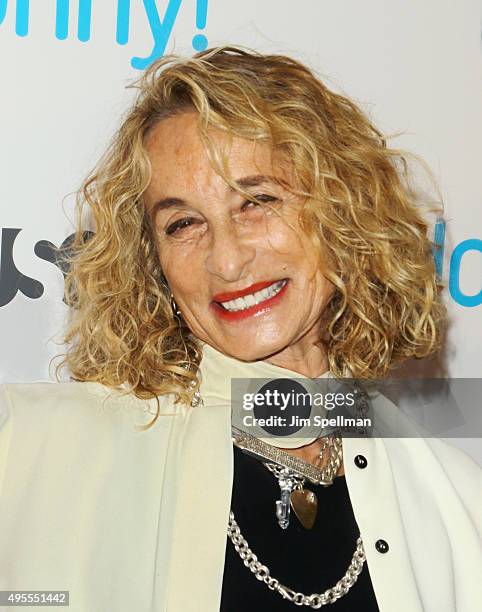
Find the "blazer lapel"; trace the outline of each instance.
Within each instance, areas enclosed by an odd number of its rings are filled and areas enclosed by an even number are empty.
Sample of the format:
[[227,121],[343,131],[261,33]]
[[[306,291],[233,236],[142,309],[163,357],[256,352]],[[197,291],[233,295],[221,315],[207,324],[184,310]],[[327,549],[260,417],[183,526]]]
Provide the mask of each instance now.
[[185,414],[184,433],[178,458],[180,466],[177,490],[172,492],[176,499],[167,590],[167,608],[168,612],[211,611],[219,609],[222,585],[233,476],[233,454],[231,438],[231,411],[228,405],[202,406],[187,409]]
[[[398,500],[390,459],[387,452],[386,443],[382,438],[355,438],[345,437],[343,441],[343,452],[346,481],[353,510],[363,542],[373,587],[380,609],[395,612],[424,612],[412,566]],[[387,540],[390,548],[388,554],[380,554],[376,548],[376,542],[380,539]],[[357,468],[355,458],[360,454],[366,459],[368,467],[364,469]]]

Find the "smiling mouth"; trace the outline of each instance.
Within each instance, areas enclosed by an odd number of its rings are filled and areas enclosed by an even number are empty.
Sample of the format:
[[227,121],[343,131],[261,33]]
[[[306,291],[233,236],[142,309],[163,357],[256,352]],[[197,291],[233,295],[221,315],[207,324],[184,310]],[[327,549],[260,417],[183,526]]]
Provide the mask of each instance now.
[[284,279],[275,282],[259,291],[231,300],[220,302],[214,302],[225,311],[234,313],[243,311],[259,305],[268,300],[270,300],[280,293],[287,283],[289,279]]

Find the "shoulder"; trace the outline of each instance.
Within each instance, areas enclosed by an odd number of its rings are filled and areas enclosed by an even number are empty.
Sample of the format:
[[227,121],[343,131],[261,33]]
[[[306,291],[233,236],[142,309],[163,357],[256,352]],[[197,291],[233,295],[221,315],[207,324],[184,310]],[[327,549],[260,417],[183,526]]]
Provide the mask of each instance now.
[[399,456],[411,457],[415,450],[425,456],[427,461],[440,466],[447,475],[458,473],[462,470],[482,478],[482,470],[478,463],[464,450],[456,445],[448,438],[435,437],[425,426],[408,414],[384,395],[378,394],[373,404],[373,422],[376,435],[386,440],[388,445],[394,453],[398,452]]
[[453,471],[457,472],[461,470],[470,471],[482,479],[482,467],[476,462],[474,458],[461,448],[457,446],[450,440],[438,438],[426,438],[425,443],[430,451],[445,468],[447,472]]
[[478,520],[481,522],[481,532],[482,530],[482,467],[464,450],[454,445],[452,441],[436,438],[427,438],[424,442],[430,453],[438,464],[445,477],[451,484],[451,485],[470,506],[477,509]]
[[418,431],[417,437],[391,437],[383,438],[384,445],[393,466],[398,466],[406,472],[414,472],[423,476],[427,482],[437,473],[442,478],[453,484],[457,488],[479,485],[477,493],[482,494],[482,468],[468,452],[455,445],[452,440],[434,437],[429,435],[422,437]]
[[102,394],[106,396],[108,392],[107,388],[97,384],[77,382],[57,382],[43,382],[19,383],[4,383],[0,385],[0,399],[4,407],[10,408],[20,406],[30,406],[32,410],[39,406],[45,407],[54,406],[61,402],[88,404],[99,399]]
[[482,469],[468,453],[444,439],[427,437],[428,438],[392,438],[383,440],[388,456],[396,488],[399,494],[406,502],[405,507],[414,506],[420,511],[423,506],[437,510],[447,524],[457,523],[461,530],[464,525],[475,534],[482,535]]
[[[157,400],[141,400],[131,393],[127,394],[100,384],[91,382],[33,382],[31,383],[8,383],[0,384],[0,428],[9,420],[17,421],[21,420],[46,423],[56,421],[60,421],[64,423],[95,420],[96,424],[129,421],[144,416],[149,419],[157,413]],[[160,413],[166,415],[177,413],[172,394],[158,396]]]
[[482,534],[482,468],[469,453],[455,445],[453,440],[435,437],[422,425],[402,410],[388,398],[378,393],[372,402],[376,447],[384,454],[389,465],[395,487],[400,497],[408,500],[407,504],[420,508],[420,504],[434,504],[453,516],[469,516],[472,523]]

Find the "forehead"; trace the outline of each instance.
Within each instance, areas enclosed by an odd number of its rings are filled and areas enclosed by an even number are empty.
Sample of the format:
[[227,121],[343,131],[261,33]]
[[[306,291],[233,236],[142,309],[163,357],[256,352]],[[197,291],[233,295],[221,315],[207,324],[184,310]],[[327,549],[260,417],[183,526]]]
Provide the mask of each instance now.
[[[151,131],[146,139],[145,145],[152,167],[152,178],[146,196],[156,193],[176,190],[176,196],[181,196],[182,192],[218,189],[225,186],[225,182],[212,167],[197,128],[197,112],[187,112],[161,121]],[[228,169],[233,179],[238,179],[244,176],[256,174],[270,175],[276,173],[276,165],[271,148],[265,144],[234,137],[228,152]],[[228,136],[216,128],[210,128],[210,136],[216,147],[223,151],[228,144]]]

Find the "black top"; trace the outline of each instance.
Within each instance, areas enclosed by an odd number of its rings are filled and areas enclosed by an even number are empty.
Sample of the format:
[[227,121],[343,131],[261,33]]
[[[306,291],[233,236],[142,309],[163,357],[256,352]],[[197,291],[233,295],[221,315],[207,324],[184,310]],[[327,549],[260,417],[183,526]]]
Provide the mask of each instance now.
[[[353,556],[359,531],[353,512],[344,475],[336,477],[332,485],[325,487],[305,482],[305,486],[316,493],[318,500],[317,518],[311,530],[304,529],[291,509],[289,526],[285,531],[279,527],[275,512],[275,501],[280,498],[280,489],[276,478],[259,460],[234,447],[234,478],[231,508],[242,534],[259,561],[269,568],[271,576],[276,578],[284,585],[305,594],[320,593],[333,586],[344,576]],[[270,589],[245,566],[228,536],[227,541],[220,612],[290,612],[301,608]],[[334,612],[356,611],[379,612],[372,586],[366,561],[356,582],[344,596],[327,607]]]

